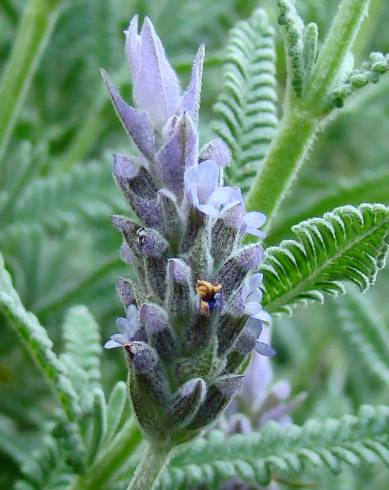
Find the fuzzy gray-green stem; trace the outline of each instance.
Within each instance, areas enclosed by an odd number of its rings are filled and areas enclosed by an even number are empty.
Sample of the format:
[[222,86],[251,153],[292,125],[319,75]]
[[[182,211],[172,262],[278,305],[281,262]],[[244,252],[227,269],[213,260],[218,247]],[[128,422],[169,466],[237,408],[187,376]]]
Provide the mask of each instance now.
[[7,64],[3,74],[0,89],[0,163],[3,156],[24,101],[33,76],[36,70],[44,48],[48,41],[58,15],[60,0],[30,0],[25,11]]
[[268,228],[272,219],[289,190],[292,183],[302,165],[317,132],[329,112],[328,95],[338,77],[347,56],[351,50],[362,21],[366,14],[370,0],[343,0],[324,43],[307,85],[301,97],[297,98],[289,89],[287,93],[286,108],[277,133],[271,145],[267,156],[253,183],[246,202],[248,210],[260,210],[268,215]]
[[128,490],[151,490],[155,488],[159,481],[161,475],[164,469],[170,460],[172,452],[170,448],[152,445],[150,442],[146,447],[139,463],[127,489]]
[[318,127],[318,121],[312,118],[310,113],[297,107],[298,101],[295,106],[285,113],[275,137],[271,145],[266,159],[261,170],[256,177],[247,198],[246,205],[248,210],[260,210],[268,216],[268,227],[272,217],[277,211],[301,165],[308,151]]

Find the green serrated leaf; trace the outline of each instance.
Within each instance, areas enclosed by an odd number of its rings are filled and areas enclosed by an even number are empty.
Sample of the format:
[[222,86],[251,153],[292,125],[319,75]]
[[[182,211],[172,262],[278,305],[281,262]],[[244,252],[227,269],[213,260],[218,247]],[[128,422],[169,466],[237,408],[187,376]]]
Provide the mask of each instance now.
[[311,198],[306,199],[298,204],[287,207],[279,218],[272,226],[269,234],[266,239],[266,243],[270,244],[274,244],[288,237],[294,224],[315,216],[319,216],[335,208],[346,204],[351,205],[357,205],[368,202],[372,203],[377,202],[387,205],[389,204],[389,170],[369,172],[353,180],[342,180],[332,187],[329,191],[320,193],[315,189],[310,190]]
[[47,334],[45,329],[41,326],[37,317],[30,312],[26,311],[16,291],[13,287],[10,275],[5,269],[2,256],[0,254],[0,307],[10,321],[38,367],[43,373],[60,403],[68,420],[72,422],[76,421],[80,414],[80,408],[77,395],[67,375],[66,368],[56,355],[52,349],[52,343]]
[[389,385],[389,332],[385,325],[385,321],[365,299],[350,291],[346,297],[334,306],[339,320],[336,328],[342,332],[341,338],[346,345],[350,349],[352,354],[359,358],[363,364],[366,370],[385,383]]
[[183,449],[174,457],[162,478],[161,489],[174,488],[178,490],[189,488],[193,482],[191,475],[195,475],[195,481],[201,480],[203,484],[214,485],[227,477],[239,475],[246,483],[267,485],[271,480],[273,472],[299,474],[305,471],[303,463],[308,466],[324,467],[336,473],[344,463],[348,465],[374,464],[387,460],[389,445],[389,406],[376,407],[366,406],[360,409],[357,416],[347,415],[338,420],[330,419],[322,421],[310,420],[301,427],[293,425],[283,427],[273,422],[268,424],[261,433],[226,436],[217,431],[217,438],[199,439]]
[[107,410],[105,397],[103,391],[100,389],[95,389],[94,391],[93,416],[93,424],[90,444],[89,444],[87,460],[89,465],[95,460],[98,453],[100,447],[105,437],[107,429]]
[[226,64],[224,68],[224,80],[222,89],[214,108],[220,119],[213,124],[214,132],[223,139],[229,147],[232,154],[232,165],[225,170],[229,182],[240,185],[243,191],[247,190],[250,184],[250,180],[257,172],[265,156],[278,124],[276,103],[278,98],[276,94],[274,32],[270,26],[265,12],[259,8],[248,20],[238,22],[231,32],[226,52]]
[[350,71],[345,79],[339,86],[335,87],[331,94],[331,102],[337,107],[342,107],[346,98],[348,97],[356,91],[359,90],[372,83],[378,83],[382,75],[386,73],[389,69],[389,53],[385,54],[378,52],[372,52],[369,56],[369,60],[362,64],[361,68]]
[[[64,346],[64,351],[67,357],[67,362],[69,365],[76,366],[84,372],[83,382],[87,383],[88,387],[92,392],[94,388],[99,388],[101,383],[100,360],[100,356],[102,351],[99,327],[96,321],[89,311],[85,306],[80,305],[71,308],[66,317],[63,328]],[[84,392],[85,385],[81,387]]]
[[12,210],[1,217],[2,230],[0,237],[0,242],[4,243],[11,238],[18,235],[21,229],[26,230],[46,228],[53,230],[59,230],[68,225],[77,223],[88,218],[109,215],[122,206],[120,198],[114,191],[114,185],[110,171],[102,164],[91,164],[75,167],[72,172],[62,175],[52,175],[35,179],[25,191]]
[[298,240],[284,240],[279,246],[271,247],[266,250],[266,257],[261,269],[264,275],[264,296],[263,303],[269,311],[280,314],[291,313],[293,306],[314,301],[323,303],[325,294],[336,296],[345,292],[343,281],[354,282],[363,292],[374,283],[379,269],[383,267],[388,250],[386,240],[389,230],[389,208],[379,204],[363,204],[357,207],[345,206],[324,214],[323,218],[313,218],[294,226],[292,230]]
[[304,24],[296,9],[293,1],[287,0],[277,0],[277,4],[279,11],[278,23],[283,27],[285,34],[285,39],[286,51],[289,67],[289,75],[291,79],[291,84],[295,91],[297,96],[301,96],[303,90],[305,74],[304,71]]

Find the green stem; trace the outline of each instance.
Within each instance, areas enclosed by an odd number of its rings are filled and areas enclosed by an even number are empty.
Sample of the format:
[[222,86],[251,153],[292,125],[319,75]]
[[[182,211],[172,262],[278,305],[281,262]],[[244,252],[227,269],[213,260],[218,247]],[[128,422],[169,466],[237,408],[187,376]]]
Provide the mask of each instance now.
[[28,90],[42,54],[43,50],[47,43],[52,31],[59,12],[59,0],[30,0],[24,13],[7,65],[3,74],[0,90],[0,163],[3,157],[12,132],[22,107]]
[[299,109],[296,102],[284,115],[260,172],[257,174],[247,198],[246,205],[248,210],[259,210],[268,216],[267,226],[269,227],[272,217],[277,211],[300,167],[312,143],[318,127],[318,122],[308,111]]
[[362,21],[366,14],[370,0],[342,0],[336,16],[329,31],[307,86],[303,93],[302,97],[298,99],[290,92],[287,96],[285,111],[276,136],[273,141],[266,158],[259,172],[247,197],[247,210],[260,210],[268,216],[267,228],[271,223],[272,219],[286,195],[304,160],[319,128],[329,111],[327,96],[338,76],[350,51]]
[[145,449],[140,462],[127,489],[128,490],[151,490],[155,488],[164,469],[170,460],[171,454],[170,448],[155,446],[149,444]]
[[102,452],[95,462],[88,470],[86,475],[79,477],[73,485],[72,490],[97,490],[104,489],[112,478],[122,467],[129,459],[141,442],[142,438],[138,425],[135,418],[131,418],[123,427],[108,446],[106,450]]

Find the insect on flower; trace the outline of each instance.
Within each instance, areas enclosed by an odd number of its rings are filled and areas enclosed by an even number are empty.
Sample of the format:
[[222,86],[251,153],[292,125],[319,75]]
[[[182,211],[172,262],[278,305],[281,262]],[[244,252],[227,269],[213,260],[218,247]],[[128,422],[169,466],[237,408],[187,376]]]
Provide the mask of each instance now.
[[219,305],[221,301],[222,289],[222,285],[218,283],[211,283],[207,281],[201,280],[197,280],[196,287],[196,293],[200,296],[201,300],[200,307],[201,312],[205,314],[209,314],[215,307]]

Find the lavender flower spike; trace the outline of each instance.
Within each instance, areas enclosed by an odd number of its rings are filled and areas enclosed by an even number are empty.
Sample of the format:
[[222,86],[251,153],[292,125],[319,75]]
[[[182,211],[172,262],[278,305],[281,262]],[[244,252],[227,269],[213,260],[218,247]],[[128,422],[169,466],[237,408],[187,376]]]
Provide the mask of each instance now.
[[168,61],[163,47],[150,20],[146,17],[140,33],[136,16],[126,32],[126,46],[133,82],[133,92],[136,108],[127,105],[104,71],[104,76],[115,110],[141,153],[137,156],[115,155],[113,174],[136,220],[117,215],[112,221],[125,240],[122,254],[127,262],[132,261],[132,279],[121,278],[118,284],[119,297],[126,308],[126,317],[117,319],[118,332],[104,345],[108,349],[123,347],[127,355],[129,367],[129,396],[137,419],[147,437],[157,444],[171,447],[193,438],[217,419],[239,391],[242,383],[242,368],[248,356],[255,349],[268,357],[275,352],[262,339],[262,324],[271,318],[261,307],[261,275],[257,272],[264,255],[261,243],[243,246],[240,242],[245,232],[264,237],[258,229],[265,221],[264,214],[253,212],[246,214],[240,188],[222,186],[221,169],[230,162],[230,153],[225,143],[217,139],[206,144],[200,153],[197,125],[204,54],[204,48],[200,47],[194,62],[189,86],[182,95],[177,77]]

